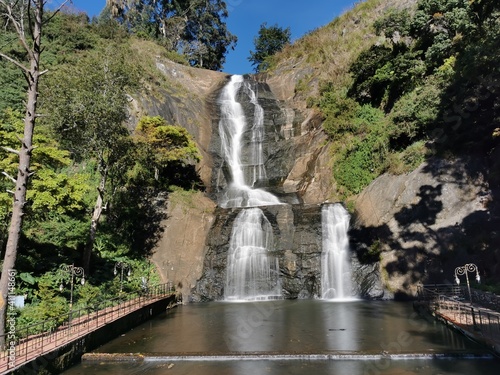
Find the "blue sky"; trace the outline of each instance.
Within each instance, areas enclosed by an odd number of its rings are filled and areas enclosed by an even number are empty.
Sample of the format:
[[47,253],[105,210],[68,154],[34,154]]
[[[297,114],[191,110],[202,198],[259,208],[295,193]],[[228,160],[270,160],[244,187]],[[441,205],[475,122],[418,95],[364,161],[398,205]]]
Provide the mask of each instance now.
[[[283,28],[290,27],[292,35],[292,41],[317,28],[325,25],[352,7],[358,0],[311,0],[307,1],[301,0],[226,0],[230,16],[226,20],[229,31],[238,37],[238,42],[235,50],[229,52],[226,56],[226,60],[223,71],[232,74],[252,73],[253,69],[248,59],[250,51],[254,49],[254,39],[257,35],[261,25],[266,22],[268,27],[276,25]],[[86,12],[91,16],[98,15],[105,5],[106,0],[73,0],[73,6]],[[62,1],[56,0],[55,3]]]

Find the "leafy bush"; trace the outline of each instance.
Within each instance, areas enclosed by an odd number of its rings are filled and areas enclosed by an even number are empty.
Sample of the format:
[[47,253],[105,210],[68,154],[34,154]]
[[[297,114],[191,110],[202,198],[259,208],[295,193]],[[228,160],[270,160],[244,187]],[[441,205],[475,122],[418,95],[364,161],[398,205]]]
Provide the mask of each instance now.
[[425,84],[404,95],[395,103],[393,108],[388,116],[391,136],[391,147],[396,150],[400,150],[410,145],[417,140],[425,136],[426,130],[429,126],[437,121],[440,111],[442,89],[437,84],[438,78],[432,77],[427,80]]
[[[390,9],[372,24],[375,33],[386,38],[380,39],[360,52],[350,65],[351,80],[341,80],[342,85],[324,84],[319,101],[309,100],[309,104],[317,103],[325,118],[324,129],[334,142],[335,162],[333,174],[344,195],[356,194],[382,172],[405,173],[417,167],[432,152],[438,152],[445,145],[444,141],[426,144],[436,138],[433,129],[448,130],[446,140],[447,147],[478,142],[491,149],[491,135],[498,117],[486,108],[493,105],[498,92],[488,80],[498,76],[498,41],[500,37],[496,21],[500,7],[488,1],[480,2],[464,0],[420,0],[413,16],[406,10]],[[477,83],[470,77],[479,77]],[[434,150],[427,148],[433,144]],[[476,110],[481,105],[481,111]]]
[[[54,328],[64,321],[64,315],[69,309],[68,301],[61,293],[58,289],[61,282],[60,276],[55,272],[48,272],[37,279],[37,288],[35,294],[35,299],[28,304],[21,310],[18,319],[18,326],[24,326],[48,321],[47,325],[43,325],[38,326],[39,332]],[[29,332],[32,334],[37,332]]]
[[425,141],[418,141],[413,144],[409,146],[402,151],[397,153],[391,153],[388,158],[388,167],[387,172],[397,175],[410,172],[412,171],[425,161],[426,157],[430,154]]
[[373,26],[377,35],[385,35],[386,38],[389,38],[395,41],[399,38],[409,35],[410,30],[410,26],[411,16],[408,10],[404,9],[401,10],[390,8],[385,15],[378,19],[374,22]]
[[336,159],[333,172],[335,179],[346,191],[340,192],[345,195],[358,194],[363,189],[386,168],[386,164],[388,149],[388,137],[383,128],[383,124],[376,124],[366,137],[362,138],[356,138],[345,148],[340,153]]
[[329,89],[324,89],[319,106],[325,118],[323,125],[326,132],[334,139],[340,138],[344,133],[349,132],[356,133],[356,128],[355,119],[359,104],[353,99],[347,97],[345,93],[330,87]]
[[364,264],[368,264],[380,261],[380,256],[382,252],[383,249],[383,245],[380,239],[375,239],[365,251],[359,252],[358,251],[358,256],[361,263]]

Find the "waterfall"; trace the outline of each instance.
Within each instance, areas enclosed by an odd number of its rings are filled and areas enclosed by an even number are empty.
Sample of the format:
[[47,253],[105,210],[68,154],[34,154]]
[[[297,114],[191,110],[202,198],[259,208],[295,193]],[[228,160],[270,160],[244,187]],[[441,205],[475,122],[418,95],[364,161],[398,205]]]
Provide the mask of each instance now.
[[[221,141],[221,153],[228,166],[232,180],[220,201],[220,205],[225,208],[236,207],[251,207],[280,204],[279,199],[267,191],[252,187],[257,182],[266,178],[263,160],[262,143],[264,137],[263,120],[263,108],[258,104],[256,95],[249,84],[245,82],[242,75],[234,75],[222,91],[219,101],[221,113],[221,118],[219,122],[219,130]],[[254,106],[254,121],[251,128],[250,143],[250,152],[244,152],[244,135],[247,128],[247,121],[242,106],[237,100],[238,93],[242,89],[249,96],[249,100]]]
[[346,209],[340,203],[328,204],[322,207],[322,232],[321,291],[322,299],[341,299],[352,298],[351,283],[351,276],[348,232],[350,216]]
[[[221,142],[221,153],[229,170],[231,180],[219,203],[224,208],[244,207],[236,218],[233,227],[228,255],[226,281],[224,294],[226,300],[254,300],[280,298],[281,294],[278,260],[268,252],[273,250],[272,227],[259,206],[280,204],[279,198],[264,190],[253,186],[261,183],[267,179],[264,163],[263,149],[264,131],[264,109],[258,104],[257,95],[248,82],[240,75],[234,75],[223,89],[219,99],[221,117],[219,123],[219,130]],[[249,130],[243,107],[237,100],[239,93],[247,94],[249,103],[254,105],[253,122]],[[243,145],[250,144],[249,150]]]
[[235,221],[233,227],[228,256],[225,295],[225,300],[266,300],[281,297],[281,286],[279,280],[279,268],[277,258],[269,256],[268,251],[273,245],[273,237],[271,225],[260,208],[250,208],[241,211]]

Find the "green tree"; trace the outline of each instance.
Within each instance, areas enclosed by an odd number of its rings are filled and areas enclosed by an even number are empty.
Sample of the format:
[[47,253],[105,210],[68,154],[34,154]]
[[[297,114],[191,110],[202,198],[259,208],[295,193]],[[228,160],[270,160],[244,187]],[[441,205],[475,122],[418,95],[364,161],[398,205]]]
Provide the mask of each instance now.
[[191,0],[186,2],[188,3],[186,17],[187,19],[186,26],[182,35],[183,45],[187,47],[184,50],[189,60],[191,66],[195,66],[212,70],[221,70],[225,62],[225,57],[229,50],[234,48],[238,39],[229,32],[224,21],[228,16],[228,12],[226,6],[226,2],[221,0]]
[[477,15],[480,27],[482,27],[484,22],[496,11],[500,11],[500,3],[495,0],[470,0],[470,5],[472,12]]
[[[31,168],[31,158],[33,150],[33,139],[35,123],[38,115],[37,110],[38,92],[40,77],[46,72],[41,70],[42,38],[42,28],[49,19],[44,19],[44,9],[45,1],[39,0],[29,0],[14,2],[0,0],[0,14],[16,32],[18,41],[21,45],[26,55],[26,60],[0,51],[0,57],[13,64],[20,69],[27,83],[27,98],[25,112],[23,136],[19,150],[8,150],[18,155],[19,167],[17,171],[17,178],[10,177],[15,184],[13,205],[0,282],[0,349],[5,346],[5,319],[7,306],[8,282],[15,265],[22,225],[27,189],[29,178],[32,174]],[[65,0],[61,6],[65,4]]]
[[[42,128],[33,136],[33,143],[37,145],[32,152],[31,167],[33,174],[27,194],[28,210],[35,216],[43,216],[49,213],[65,213],[85,210],[84,198],[89,192],[78,172],[73,172],[71,167],[72,163],[69,152],[60,148],[56,141]],[[4,175],[13,174],[17,167],[17,156],[9,151],[17,145],[19,136],[22,132],[23,126],[21,116],[18,112],[6,111],[0,119],[0,137],[2,141],[0,151],[0,170],[4,171]],[[85,174],[87,181],[90,177]],[[70,173],[64,173],[66,169]]]
[[192,138],[185,128],[178,126],[168,124],[166,120],[158,116],[153,117],[145,116],[139,120],[135,134],[135,138],[142,156],[139,160],[141,164],[140,169],[148,171],[143,174],[143,180],[151,180],[151,176],[156,181],[162,181],[166,186],[173,181],[175,176],[169,175],[175,168],[194,164],[202,158]]
[[90,24],[88,16],[84,13],[72,14],[62,12],[44,29],[45,45],[46,49],[44,63],[44,67],[48,67],[65,63],[71,63],[80,58],[82,52],[94,49],[98,46],[99,38],[97,34],[95,25]]
[[463,40],[464,36],[472,34],[477,28],[476,17],[471,10],[469,0],[446,0],[442,1],[426,0],[421,0],[418,4],[416,12],[411,21],[411,29],[410,33],[415,40],[415,49],[422,51],[425,55],[426,64],[430,73],[442,64],[445,59],[457,53],[463,46]]
[[[67,150],[62,150],[57,143],[43,127],[39,124],[37,133],[33,136],[33,143],[37,146],[33,151],[31,162],[31,169],[34,174],[30,180],[26,197],[26,204],[24,208],[25,217],[22,230],[23,238],[19,245],[20,259],[18,259],[19,267],[31,267],[41,269],[30,259],[35,258],[55,256],[69,249],[75,250],[84,245],[88,233],[89,217],[92,205],[96,195],[94,182],[95,176],[91,173],[90,168],[84,168],[74,165]],[[8,151],[17,145],[19,137],[23,130],[22,116],[17,112],[7,111],[0,118],[0,139],[2,139],[0,151],[0,169],[12,175],[17,167],[16,155]],[[6,219],[1,223],[0,232],[0,243],[3,244],[6,234],[6,225],[12,209],[11,199],[6,191],[11,189],[12,182],[5,179],[0,179],[0,217]],[[48,261],[42,268],[50,266]]]
[[237,38],[229,32],[224,21],[228,16],[226,2],[221,0],[144,0],[140,1],[108,0],[107,5],[111,10],[111,14],[130,30],[140,35],[149,35],[172,50],[181,52],[186,55],[191,66],[215,70],[220,70],[225,62],[225,57],[229,50],[235,46]]
[[126,93],[126,88],[130,88],[137,80],[134,74],[134,69],[126,64],[126,52],[112,45],[102,52],[93,52],[74,65],[61,67],[49,82],[45,90],[47,100],[43,103],[49,115],[46,119],[63,146],[72,152],[76,160],[94,159],[100,179],[97,189],[98,193],[91,219],[88,242],[83,257],[83,265],[88,273],[92,250],[96,237],[98,224],[106,205],[109,183],[108,178],[123,174],[125,156],[131,146],[129,132],[125,126],[128,99]]
[[254,67],[255,72],[260,72],[268,69],[270,63],[269,58],[283,49],[286,45],[290,43],[291,35],[290,28],[283,28],[276,25],[267,27],[267,23],[263,23],[260,27],[258,35],[254,40],[255,51],[250,51],[250,56],[248,59]]
[[410,29],[410,25],[411,17],[407,9],[400,10],[394,9],[389,9],[389,11],[382,17],[374,22],[375,31],[377,35],[383,35],[394,43],[396,44],[402,42],[402,38],[409,36]]

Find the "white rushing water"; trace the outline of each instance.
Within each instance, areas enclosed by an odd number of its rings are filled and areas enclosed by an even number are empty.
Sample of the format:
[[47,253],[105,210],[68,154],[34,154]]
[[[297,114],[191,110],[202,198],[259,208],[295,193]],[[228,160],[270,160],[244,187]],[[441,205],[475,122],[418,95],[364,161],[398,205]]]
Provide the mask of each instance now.
[[281,297],[281,286],[279,280],[279,269],[277,257],[269,256],[268,251],[273,247],[273,238],[272,227],[260,208],[250,208],[241,211],[234,222],[228,255],[225,295],[225,300],[267,300]]
[[[221,114],[219,129],[221,141],[221,153],[228,166],[232,180],[228,184],[227,188],[219,203],[222,207],[229,208],[241,207],[245,209],[240,212],[234,222],[228,255],[226,280],[224,296],[226,300],[262,300],[280,298],[281,294],[278,262],[277,258],[269,254],[273,247],[272,227],[259,206],[282,204],[278,198],[265,190],[253,187],[255,184],[267,180],[263,152],[264,130],[264,109],[258,104],[257,96],[249,83],[244,81],[243,76],[234,75],[224,88],[219,99]],[[250,128],[241,105],[236,98],[242,93],[248,97],[248,102],[254,105],[253,122]],[[245,134],[248,139],[244,141]]]
[[322,299],[331,300],[339,300],[352,299],[351,272],[350,261],[348,232],[350,216],[346,209],[340,203],[328,204],[322,207],[322,232],[321,293]]
[[[221,141],[221,152],[229,168],[232,180],[230,182],[227,190],[219,202],[221,206],[226,208],[235,207],[253,207],[280,204],[279,198],[262,189],[253,188],[255,183],[266,179],[262,146],[264,135],[263,121],[264,117],[264,111],[257,101],[257,97],[255,93],[241,75],[234,75],[224,88],[219,99],[221,114],[221,118],[219,122],[219,130]],[[244,150],[243,136],[248,126],[242,106],[237,100],[237,95],[241,89],[249,96],[249,102],[254,105],[254,120],[251,127],[250,150]]]

